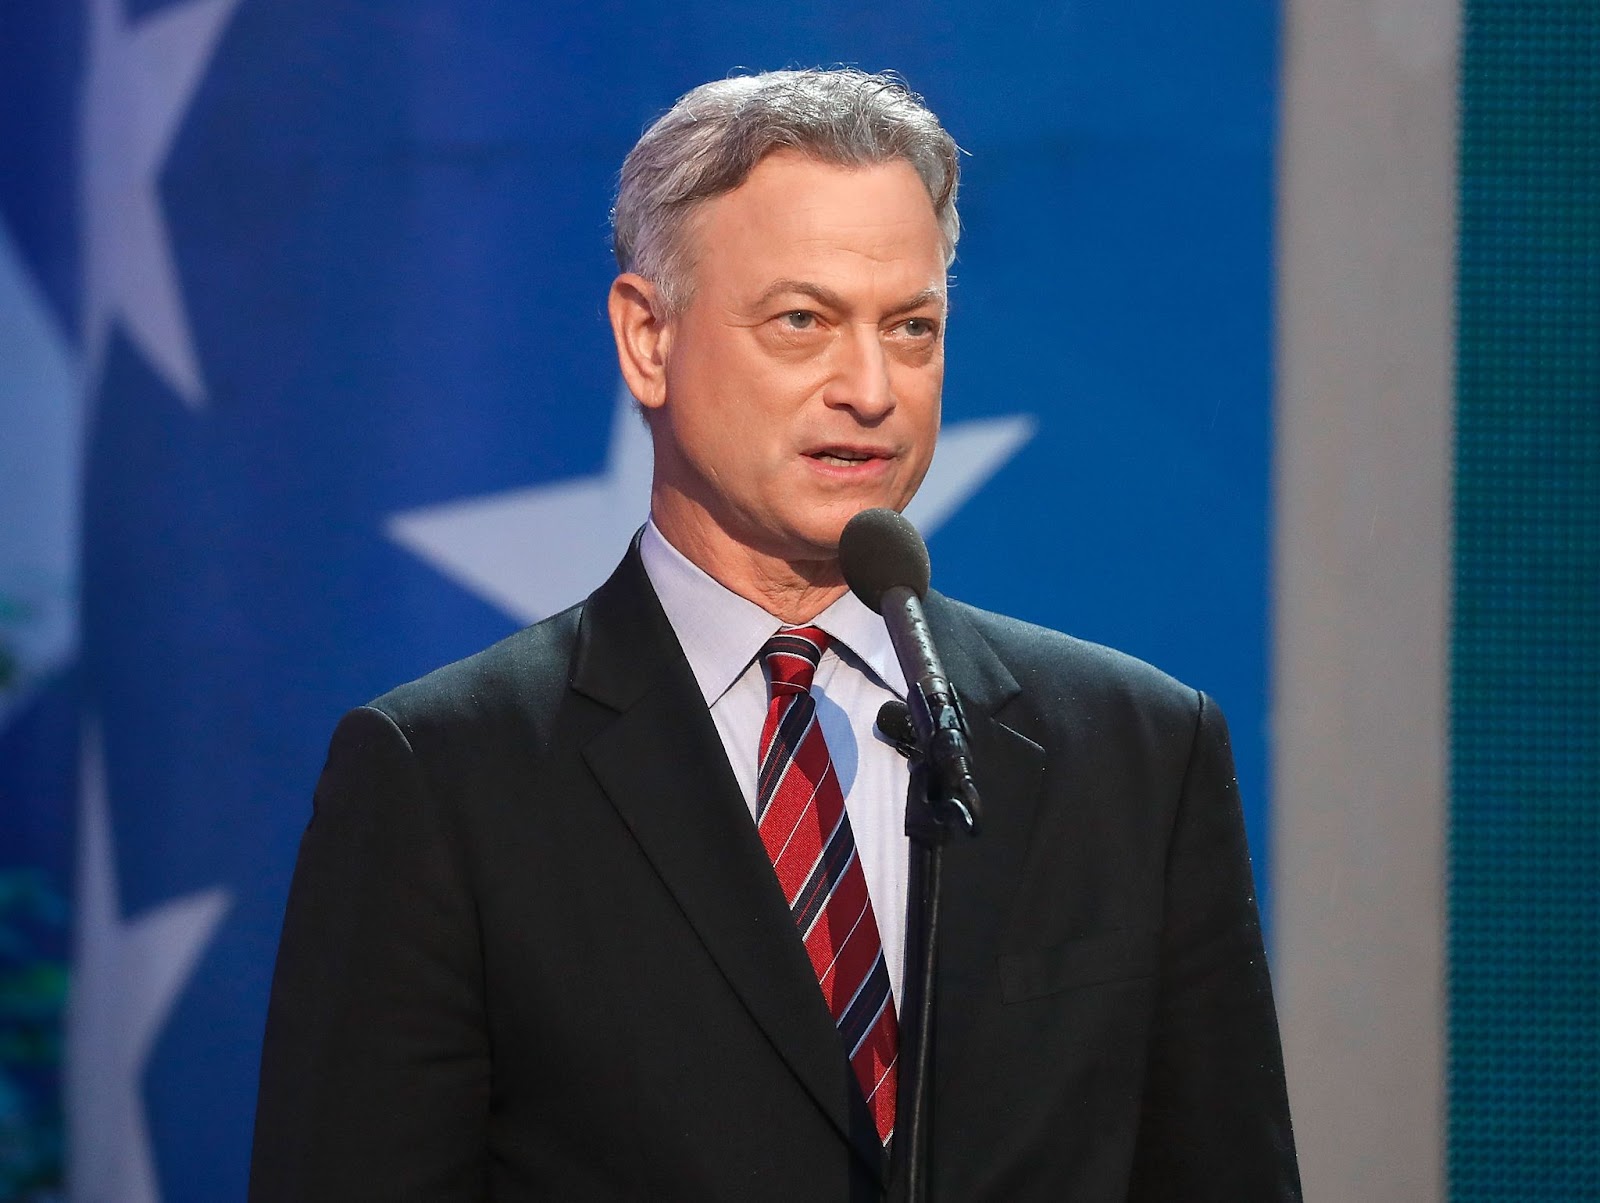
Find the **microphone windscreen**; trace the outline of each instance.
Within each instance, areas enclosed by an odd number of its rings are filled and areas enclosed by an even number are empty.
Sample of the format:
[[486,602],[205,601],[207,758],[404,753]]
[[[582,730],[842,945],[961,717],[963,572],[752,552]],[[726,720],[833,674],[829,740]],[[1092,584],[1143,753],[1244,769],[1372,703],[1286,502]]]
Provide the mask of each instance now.
[[932,570],[926,546],[920,534],[908,520],[892,509],[876,508],[860,512],[845,525],[840,538],[839,550],[841,569],[848,585],[858,598],[876,612],[881,612],[882,594],[895,586],[906,586],[920,599],[926,595]]
[[882,704],[876,717],[875,725],[877,730],[903,754],[907,754],[918,747],[917,732],[908,705],[897,697]]

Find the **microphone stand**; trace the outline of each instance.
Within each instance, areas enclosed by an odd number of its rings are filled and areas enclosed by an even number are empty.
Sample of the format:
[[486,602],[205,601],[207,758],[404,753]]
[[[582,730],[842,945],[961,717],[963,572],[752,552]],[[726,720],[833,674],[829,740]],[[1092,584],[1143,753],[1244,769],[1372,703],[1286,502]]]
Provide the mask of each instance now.
[[[921,729],[906,706],[891,701],[881,710],[878,725],[911,763],[904,830],[911,843],[907,904],[906,993],[901,1045],[902,1066],[910,1071],[902,1076],[897,1103],[895,1156],[904,1167],[906,1203],[927,1203],[931,1179],[931,1115],[933,1026],[942,880],[942,850],[956,828],[976,835],[975,809],[963,803],[960,792],[946,789]],[[921,705],[926,716],[926,704],[914,682],[908,692],[913,706]]]
[[908,687],[905,702],[886,702],[878,713],[877,726],[911,762],[905,828],[911,847],[907,896],[906,985],[902,1015],[900,1061],[900,1075],[890,1172],[891,1190],[905,1177],[908,1203],[926,1203],[931,1187],[932,1053],[941,897],[942,851],[954,828],[976,835],[981,808],[967,728],[957,692],[945,673],[922,604],[931,573],[926,546],[916,528],[893,509],[866,509],[851,519],[840,535],[840,566],[852,592],[883,617]]

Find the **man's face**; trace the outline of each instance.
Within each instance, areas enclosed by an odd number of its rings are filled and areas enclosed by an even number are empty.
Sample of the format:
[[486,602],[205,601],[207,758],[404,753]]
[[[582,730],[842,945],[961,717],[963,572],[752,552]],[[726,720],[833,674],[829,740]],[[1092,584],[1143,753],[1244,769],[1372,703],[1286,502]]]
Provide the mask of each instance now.
[[765,158],[740,187],[700,206],[690,223],[693,295],[682,312],[666,324],[664,392],[650,414],[656,442],[656,517],[669,537],[719,552],[722,540],[786,561],[833,559],[843,525],[863,508],[904,508],[923,479],[933,454],[939,424],[946,292],[941,236],[930,198],[912,166],[902,161],[854,169],[825,164],[785,150]]

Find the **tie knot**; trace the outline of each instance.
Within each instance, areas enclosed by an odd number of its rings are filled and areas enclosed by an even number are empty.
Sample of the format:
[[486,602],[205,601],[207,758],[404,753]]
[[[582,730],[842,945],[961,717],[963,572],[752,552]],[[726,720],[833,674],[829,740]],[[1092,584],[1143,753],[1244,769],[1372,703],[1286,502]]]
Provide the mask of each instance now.
[[770,638],[763,647],[761,655],[767,667],[770,681],[770,696],[774,698],[809,692],[820,657],[828,644],[828,635],[819,628],[807,626],[781,630]]

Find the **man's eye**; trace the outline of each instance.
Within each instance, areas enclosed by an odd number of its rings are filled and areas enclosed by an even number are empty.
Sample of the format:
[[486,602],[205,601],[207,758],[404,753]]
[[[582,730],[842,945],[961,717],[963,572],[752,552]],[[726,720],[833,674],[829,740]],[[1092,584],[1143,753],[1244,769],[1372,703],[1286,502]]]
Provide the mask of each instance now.
[[921,338],[933,335],[937,329],[936,325],[931,319],[919,317],[913,317],[906,320],[903,324],[903,329],[906,334],[915,338]]
[[808,311],[792,311],[782,315],[781,321],[792,330],[808,330],[814,328],[816,324],[816,315]]

